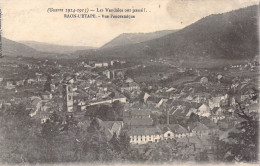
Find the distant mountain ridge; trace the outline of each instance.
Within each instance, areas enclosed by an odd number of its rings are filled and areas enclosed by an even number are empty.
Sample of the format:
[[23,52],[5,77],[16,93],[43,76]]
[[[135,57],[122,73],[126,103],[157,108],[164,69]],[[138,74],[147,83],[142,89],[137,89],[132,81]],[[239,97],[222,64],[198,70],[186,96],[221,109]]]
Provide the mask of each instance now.
[[34,56],[39,53],[38,51],[32,48],[18,42],[13,41],[8,39],[4,37],[2,37],[2,52],[3,56],[23,56],[30,57]]
[[162,30],[164,31],[159,31],[148,33],[125,33],[121,34],[110,41],[101,47],[102,49],[105,48],[109,48],[117,46],[123,46],[130,44],[134,44],[139,43],[161,37],[169,34],[172,33],[176,32],[178,30]]
[[100,49],[87,51],[77,51],[77,55],[83,57],[100,57],[123,58],[136,57],[140,58],[151,57],[158,57],[165,56],[187,60],[210,59],[243,59],[252,58],[258,54],[258,48],[259,44],[258,35],[258,5],[254,5],[249,7],[221,14],[216,14],[208,16],[176,32],[166,35],[162,37],[139,43]]
[[71,58],[69,55],[65,54],[52,53],[48,52],[39,51],[24,44],[14,41],[11,40],[4,37],[1,37],[2,41],[2,54],[5,58],[5,56],[16,57],[20,57],[18,56],[25,57],[43,58]]
[[55,53],[62,54],[69,54],[74,52],[78,50],[81,50],[94,49],[94,47],[84,46],[75,46],[59,45],[46,43],[42,42],[32,41],[19,41],[19,43],[21,43],[35,49],[35,50],[43,52]]

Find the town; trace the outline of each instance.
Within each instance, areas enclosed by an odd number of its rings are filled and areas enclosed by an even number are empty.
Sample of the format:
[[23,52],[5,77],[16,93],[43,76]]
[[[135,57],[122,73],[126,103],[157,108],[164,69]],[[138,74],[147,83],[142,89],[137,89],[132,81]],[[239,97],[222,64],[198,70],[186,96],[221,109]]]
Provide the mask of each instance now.
[[1,3],[0,48],[0,165],[125,165],[135,165],[228,164],[259,164],[259,73],[260,68],[259,49],[259,4],[256,0],[236,1],[222,1],[216,0],[206,1],[151,1],[147,0],[128,2],[119,0],[95,1],[39,1],[14,0]]
[[[257,79],[260,65],[256,59],[243,64],[229,65],[215,69],[191,68],[176,66],[161,58],[157,59],[151,59],[145,63],[114,59],[110,60],[86,60],[62,61],[50,59],[19,58],[19,63],[5,57],[9,63],[0,63],[3,76],[1,80],[1,94],[0,98],[1,114],[7,114],[16,108],[20,109],[27,113],[30,119],[39,126],[38,132],[43,134],[44,130],[49,135],[50,128],[59,125],[57,132],[61,134],[66,131],[78,132],[68,144],[78,144],[72,156],[73,160],[82,161],[86,138],[78,133],[84,132],[92,136],[91,141],[97,133],[104,139],[97,139],[98,143],[111,142],[116,147],[115,143],[124,140],[128,151],[132,150],[130,156],[136,160],[156,161],[156,156],[161,160],[165,157],[167,161],[183,160],[188,161],[218,161],[228,157],[226,153],[221,154],[216,141],[229,142],[235,141],[227,135],[231,132],[238,132],[236,128],[244,119],[238,114],[241,110],[254,120],[258,119],[259,100],[258,96],[259,88]],[[153,64],[169,66],[164,70],[155,71]],[[171,152],[165,152],[160,148],[170,147]],[[158,148],[162,151],[158,154]],[[135,158],[132,153],[137,154]],[[101,154],[96,154],[99,158]]]

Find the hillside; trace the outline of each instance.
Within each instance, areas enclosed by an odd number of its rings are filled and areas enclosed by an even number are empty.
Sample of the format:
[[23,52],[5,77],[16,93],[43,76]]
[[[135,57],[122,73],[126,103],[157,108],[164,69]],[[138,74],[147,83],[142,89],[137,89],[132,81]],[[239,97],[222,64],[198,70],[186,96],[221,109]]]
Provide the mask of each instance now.
[[183,29],[159,38],[144,42],[141,43],[102,49],[87,51],[78,51],[77,54],[82,57],[98,57],[123,58],[136,57],[141,58],[160,57],[165,56],[177,59],[191,60],[216,59],[243,59],[252,58],[259,53],[257,52],[259,43],[258,38],[257,15],[258,6],[256,5],[222,14],[217,14],[208,16],[190,25]]
[[82,50],[93,49],[93,47],[83,46],[74,46],[58,45],[52,44],[40,42],[32,41],[18,41],[21,43],[35,49],[35,50],[43,52],[55,53],[62,54],[69,54],[74,52],[78,50]]
[[158,31],[149,33],[125,33],[121,34],[107,43],[103,46],[100,48],[109,48],[117,46],[124,46],[126,45],[139,43],[154,39],[159,38],[161,37],[177,31],[178,30],[166,30],[162,31]]
[[3,37],[2,38],[2,52],[4,56],[22,56],[31,57],[36,55],[40,53],[36,50],[23,44],[7,39]]
[[8,39],[4,37],[2,37],[2,52],[3,56],[15,57],[19,56],[26,57],[43,58],[61,58],[59,57],[66,58],[73,58],[73,56],[70,56],[66,54],[53,53],[47,52],[39,51],[24,44],[14,41]]

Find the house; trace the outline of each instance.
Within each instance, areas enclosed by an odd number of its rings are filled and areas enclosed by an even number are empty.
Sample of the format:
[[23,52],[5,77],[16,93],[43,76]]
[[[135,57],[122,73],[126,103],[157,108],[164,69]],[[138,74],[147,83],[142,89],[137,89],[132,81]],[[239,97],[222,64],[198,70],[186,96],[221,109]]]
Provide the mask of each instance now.
[[145,127],[143,126],[149,127],[153,125],[153,120],[150,116],[150,112],[149,110],[139,109],[133,109],[129,111],[124,111],[123,116],[124,125],[128,128],[134,128],[142,126]]
[[108,67],[108,63],[106,62],[96,62],[98,63],[94,63],[94,67],[97,68],[104,67]]
[[193,100],[197,103],[206,103],[209,99],[211,95],[208,93],[197,93],[194,98]]
[[113,66],[115,62],[112,60],[111,62],[110,60],[110,65]]
[[140,118],[141,119],[150,118],[150,111],[146,110],[138,109],[134,109],[130,111],[130,114],[131,118]]
[[16,80],[16,85],[19,86],[23,86],[25,81],[26,80],[18,80],[17,82]]
[[46,82],[47,80],[47,76],[45,76],[37,75],[37,82]]
[[12,104],[18,104],[22,102],[23,98],[18,98],[20,97],[16,98],[18,97],[14,97],[10,100]]
[[151,118],[131,118],[129,123],[130,128],[135,128],[141,126],[152,126],[153,124],[153,119]]
[[1,109],[3,110],[7,110],[11,108],[12,104],[11,103],[7,103],[6,102],[2,103],[2,105]]
[[173,133],[174,133],[176,138],[180,138],[189,136],[189,131],[185,128],[182,126],[178,124],[172,124],[174,125],[169,125],[169,127]]
[[234,112],[235,112],[234,108],[229,108],[228,110],[227,108],[227,113],[231,116],[233,117],[234,116]]
[[103,65],[103,67],[108,67],[110,65],[106,62],[104,62]]
[[161,129],[162,133],[162,139],[169,139],[178,138],[182,138],[190,136],[190,135],[189,131],[182,126],[178,124],[168,124],[164,125],[161,125],[157,126]]
[[131,110],[130,113],[130,119],[129,124],[130,128],[141,126],[151,126],[153,125],[153,121],[151,117],[150,119],[150,111],[139,109],[134,109],[136,110]]
[[92,68],[90,65],[86,64],[84,64],[84,67],[87,68]]
[[50,118],[51,113],[47,111],[40,111],[34,116],[32,117],[35,119],[36,119],[40,120],[40,124],[41,122],[42,124],[46,122],[46,121],[50,119],[49,116]]
[[162,128],[162,139],[167,139],[165,140],[169,139],[173,139],[175,135],[174,134],[171,130],[171,129],[167,127],[163,127],[165,128]]
[[168,99],[163,99],[163,98],[156,104],[156,108],[158,108],[164,103],[168,101]]
[[112,72],[111,74],[110,70],[106,70],[102,72],[104,73],[103,74],[109,79],[113,78],[112,77]]
[[189,116],[193,113],[197,114],[197,109],[193,108],[190,108],[187,114],[186,113],[186,117],[191,117]]
[[97,99],[88,100],[87,102],[89,106],[92,105],[97,105],[101,104],[112,103],[116,101],[118,101],[122,103],[126,103],[126,97],[119,95],[119,96],[112,98],[101,99],[95,100]]
[[56,85],[52,83],[50,84],[51,90],[51,92],[54,92],[56,89]]
[[125,64],[127,62],[123,60],[119,62],[122,64]]
[[5,100],[0,100],[0,111],[3,107],[4,102],[5,104]]
[[198,109],[198,115],[201,116],[209,117],[211,114],[210,107],[208,105],[204,104],[202,104]]
[[166,92],[170,92],[178,90],[177,89],[170,87],[172,88],[167,89]]
[[210,129],[205,125],[199,122],[196,122],[188,125],[188,129],[191,133],[192,136],[197,136],[195,135],[200,136],[204,136],[209,135],[210,131]]
[[34,96],[32,97],[31,97],[30,101],[28,102],[31,102],[27,105],[26,109],[29,110],[31,110],[30,114],[28,115],[32,118],[37,120],[41,123],[45,123],[49,118],[49,117],[51,114],[47,108],[46,110],[47,105],[45,104],[41,98]]
[[145,144],[155,142],[159,142],[161,138],[161,133],[162,133],[160,129],[156,127],[139,127],[137,128],[132,128],[126,133],[129,135],[130,139],[130,143],[133,144]]
[[137,83],[133,82],[128,82],[130,83],[126,83],[121,86],[120,90],[123,94],[123,92],[128,91],[140,90],[140,87]]
[[208,83],[208,78],[207,77],[203,77],[200,79],[200,83],[204,85]]
[[85,110],[87,106],[85,102],[84,101],[80,101],[79,103],[78,101],[77,107],[77,111],[84,111]]
[[76,81],[75,80],[73,77],[69,76],[65,78],[64,81],[64,82],[68,84],[72,84]]
[[132,79],[132,78],[128,77],[125,81],[127,83],[131,83],[135,81]]
[[145,93],[143,99],[145,104],[147,101],[147,99],[151,96],[147,93]]
[[[42,76],[42,73],[40,73],[36,72],[35,75],[38,76]],[[40,61],[40,63],[41,63],[41,62]]]
[[104,121],[104,122],[109,130],[112,132],[110,133],[115,133],[118,137],[120,135],[121,131],[121,130],[123,127],[123,121]]
[[249,113],[254,112],[258,112],[259,110],[259,104],[257,103],[256,103],[249,105],[247,108]]
[[216,123],[220,120],[226,119],[225,118],[225,116],[223,115],[213,115],[209,118],[215,123]]
[[28,84],[31,84],[35,82],[36,82],[36,80],[32,78],[29,78],[24,81]]
[[11,89],[15,88],[15,82],[12,80],[7,80],[5,83],[5,88],[7,89]]
[[51,111],[53,111],[49,109],[53,106],[53,103],[50,102],[45,100],[44,102],[44,99],[42,105],[41,110],[46,112]]
[[192,101],[193,99],[194,98],[190,95],[189,95],[185,98],[183,99],[186,101]]
[[222,108],[218,107],[214,107],[211,111],[211,114],[210,119],[215,123],[219,122],[217,121],[220,120],[225,119],[224,110]]
[[237,102],[235,97],[231,97],[230,100],[230,106],[234,106],[238,103]]
[[26,110],[30,110],[32,112],[28,115],[30,115],[30,117],[32,117],[36,115],[38,111],[41,111],[42,103],[42,99],[40,97],[34,96],[32,97],[31,97],[28,104],[26,104]]
[[211,110],[211,114],[214,115],[222,115],[224,111],[225,110],[220,107],[215,107]]
[[217,74],[217,79],[220,80],[224,77],[220,74],[218,76]]
[[221,97],[212,97],[209,101],[209,106],[212,110],[214,107],[220,107],[221,101]]
[[178,105],[180,106],[176,106],[178,107],[169,111],[171,112],[169,114],[174,116],[177,117],[185,117],[187,114],[189,110],[185,107],[187,106]]

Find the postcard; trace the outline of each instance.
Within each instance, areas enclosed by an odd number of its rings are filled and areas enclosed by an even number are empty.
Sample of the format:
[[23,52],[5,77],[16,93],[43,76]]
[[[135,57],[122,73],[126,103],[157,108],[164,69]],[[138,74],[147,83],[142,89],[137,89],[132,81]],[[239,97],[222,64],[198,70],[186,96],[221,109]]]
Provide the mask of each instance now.
[[98,0],[1,0],[0,5],[0,165],[196,165],[259,164],[259,20],[259,0],[253,0]]

